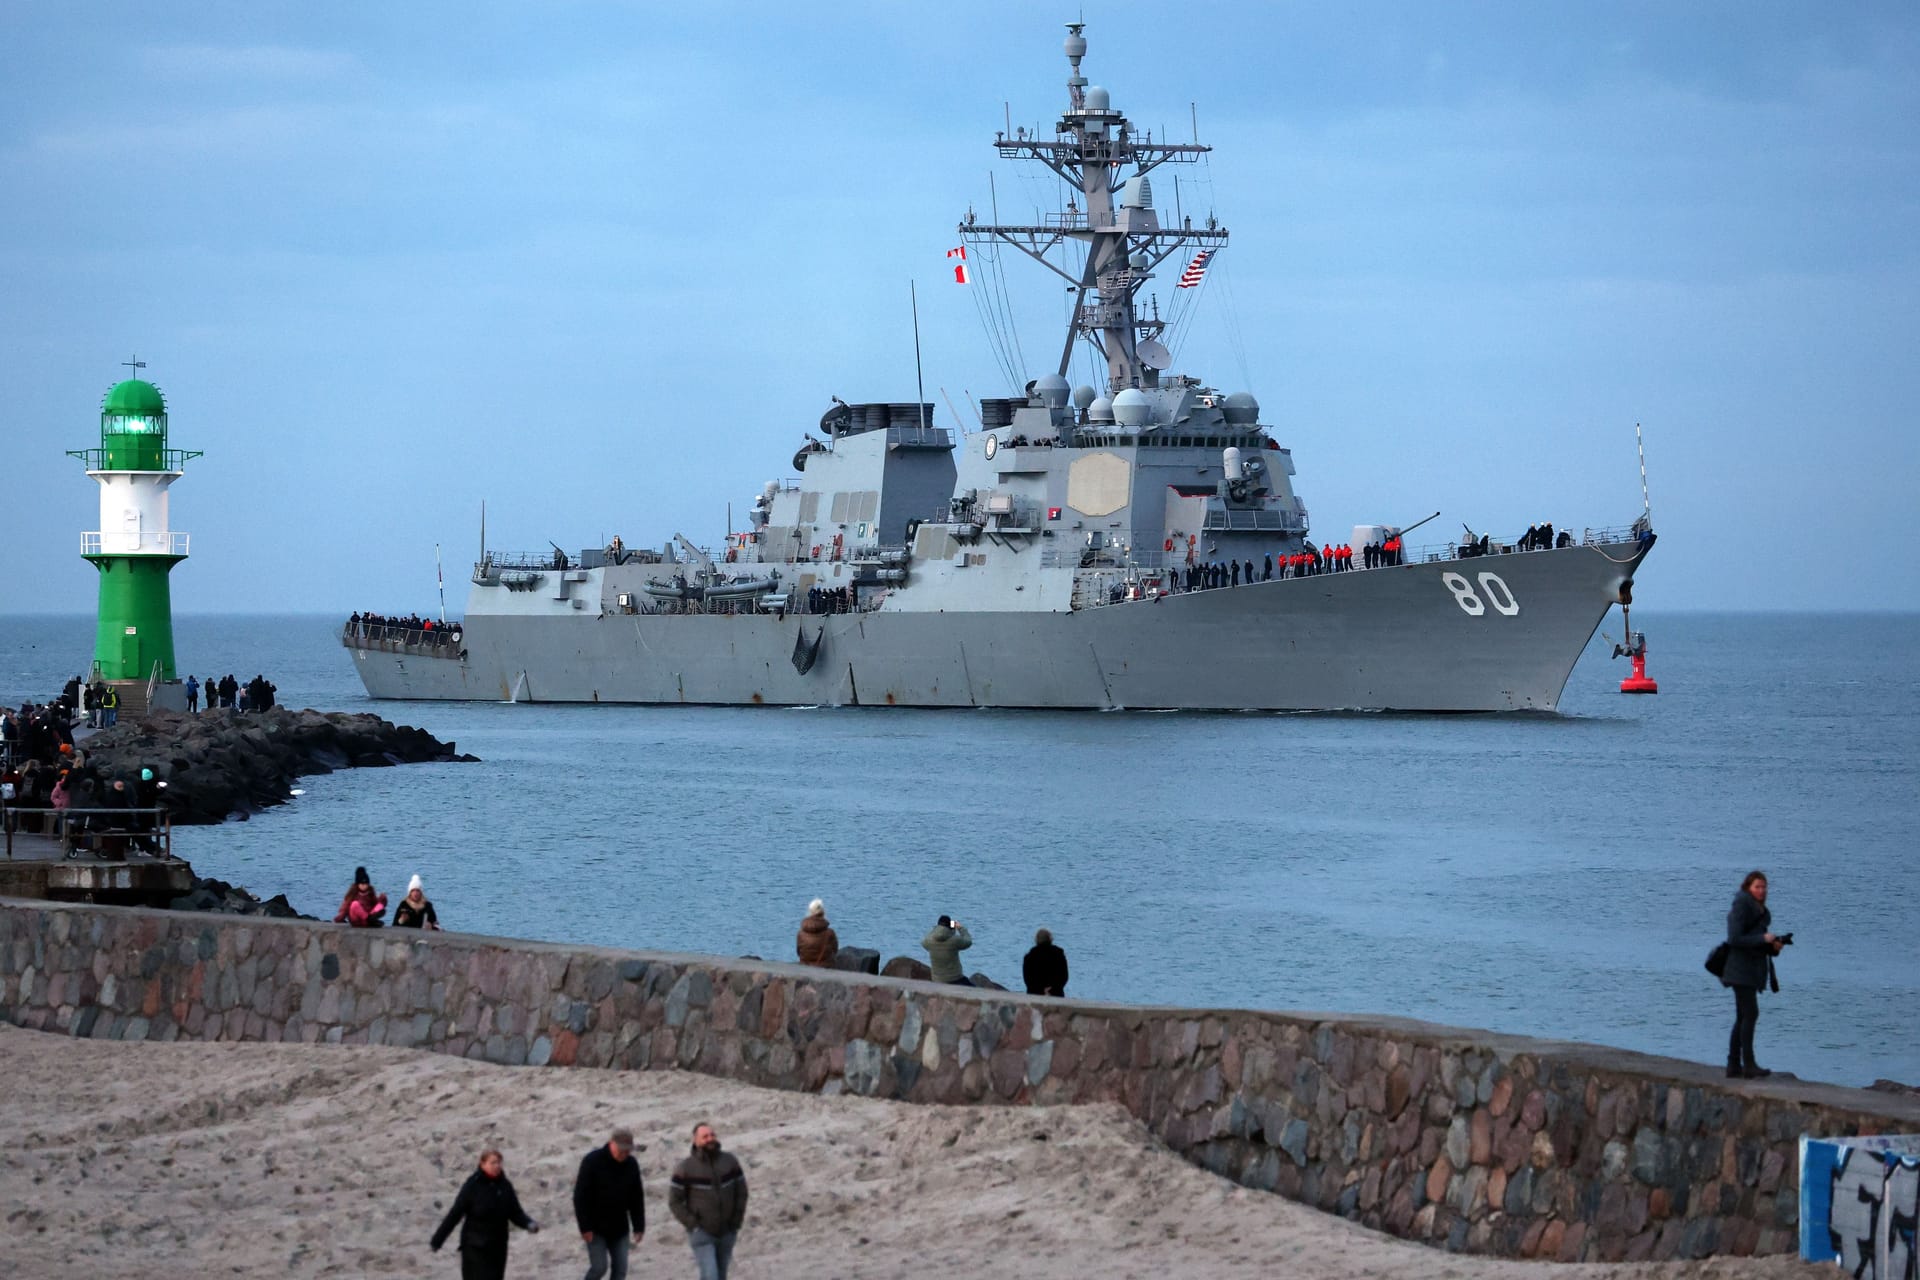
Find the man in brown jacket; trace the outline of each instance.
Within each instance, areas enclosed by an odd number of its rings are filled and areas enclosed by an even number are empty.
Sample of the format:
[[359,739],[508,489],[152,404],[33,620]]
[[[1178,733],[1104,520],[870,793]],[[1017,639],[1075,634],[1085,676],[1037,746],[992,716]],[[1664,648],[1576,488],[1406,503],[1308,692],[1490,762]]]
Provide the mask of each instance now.
[[796,947],[799,963],[819,967],[831,967],[838,950],[837,936],[827,921],[822,900],[816,898],[811,903],[797,935]]
[[676,1165],[671,1176],[669,1208],[676,1220],[686,1229],[702,1280],[726,1280],[731,1255],[747,1208],[748,1190],[742,1167],[734,1156],[721,1150],[717,1135],[709,1123],[694,1126],[692,1151]]

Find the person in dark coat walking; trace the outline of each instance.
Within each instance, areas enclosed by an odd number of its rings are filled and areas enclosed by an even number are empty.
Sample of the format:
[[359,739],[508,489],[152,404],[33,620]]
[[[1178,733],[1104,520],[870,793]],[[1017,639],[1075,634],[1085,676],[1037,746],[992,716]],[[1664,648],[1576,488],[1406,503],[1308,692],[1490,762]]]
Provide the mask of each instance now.
[[634,1140],[630,1129],[614,1129],[607,1144],[588,1153],[581,1161],[573,1191],[573,1203],[577,1223],[590,1258],[585,1280],[599,1280],[610,1273],[610,1280],[624,1280],[627,1273],[630,1246],[643,1238],[645,1229],[644,1195],[639,1165],[632,1155]]
[[726,1280],[735,1243],[747,1209],[748,1191],[744,1173],[737,1158],[723,1150],[712,1126],[703,1122],[694,1127],[691,1153],[677,1164],[671,1176],[669,1207],[676,1220],[685,1228],[702,1280]]
[[1069,977],[1069,967],[1064,951],[1054,943],[1049,929],[1039,928],[1035,935],[1035,944],[1026,954],[1023,961],[1023,975],[1027,992],[1033,994],[1062,997]]
[[540,1225],[524,1212],[511,1183],[504,1175],[502,1154],[491,1147],[481,1153],[477,1169],[462,1186],[446,1216],[431,1239],[431,1248],[437,1252],[456,1226],[460,1226],[461,1280],[503,1280],[507,1260],[509,1224],[537,1234]]
[[1755,1062],[1754,1037],[1759,1012],[1758,993],[1770,977],[1771,957],[1779,953],[1784,943],[1769,931],[1772,917],[1766,905],[1768,882],[1763,872],[1757,870],[1747,873],[1728,913],[1726,941],[1730,949],[1721,981],[1734,991],[1737,1015],[1730,1035],[1726,1071],[1727,1077],[1762,1078],[1772,1074]]

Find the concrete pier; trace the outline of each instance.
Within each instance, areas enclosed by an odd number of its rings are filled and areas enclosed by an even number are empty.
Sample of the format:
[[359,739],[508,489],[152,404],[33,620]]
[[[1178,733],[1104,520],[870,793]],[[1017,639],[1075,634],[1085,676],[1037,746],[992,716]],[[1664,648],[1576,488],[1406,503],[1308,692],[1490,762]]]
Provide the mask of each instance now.
[[0,896],[69,902],[163,907],[192,889],[194,877],[189,863],[170,856],[153,856],[123,847],[128,837],[104,837],[103,843],[117,839],[123,842],[121,849],[109,844],[102,850],[70,849],[61,838],[15,830],[5,834],[6,857],[0,860]]

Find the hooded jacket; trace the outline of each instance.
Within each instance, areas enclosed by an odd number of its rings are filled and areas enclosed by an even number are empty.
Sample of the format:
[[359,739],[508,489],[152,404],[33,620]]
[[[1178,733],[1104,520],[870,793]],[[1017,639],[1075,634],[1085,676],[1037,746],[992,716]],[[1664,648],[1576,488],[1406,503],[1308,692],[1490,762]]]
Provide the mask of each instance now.
[[799,962],[806,965],[830,968],[839,948],[837,936],[823,915],[810,915],[803,920],[796,938],[796,949]]
[[964,976],[959,956],[960,951],[970,948],[972,941],[970,934],[964,926],[937,925],[924,937],[922,945],[929,955],[932,981],[954,983]]
[[743,1223],[748,1199],[747,1185],[741,1165],[732,1154],[718,1149],[710,1155],[695,1145],[689,1155],[675,1166],[671,1177],[669,1207],[674,1218],[689,1232],[697,1228],[717,1237],[737,1231]]

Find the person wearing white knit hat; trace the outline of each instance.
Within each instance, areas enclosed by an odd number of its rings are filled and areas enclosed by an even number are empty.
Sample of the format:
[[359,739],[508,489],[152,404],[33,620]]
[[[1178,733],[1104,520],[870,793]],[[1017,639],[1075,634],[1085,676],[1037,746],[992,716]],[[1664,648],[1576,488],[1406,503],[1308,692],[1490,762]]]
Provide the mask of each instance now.
[[392,923],[396,928],[411,928],[438,931],[440,927],[433,904],[425,897],[421,875],[416,873],[410,879],[407,892],[395,912]]
[[832,967],[839,948],[837,936],[827,921],[824,904],[819,898],[810,903],[797,935],[796,952],[800,963],[817,967]]

